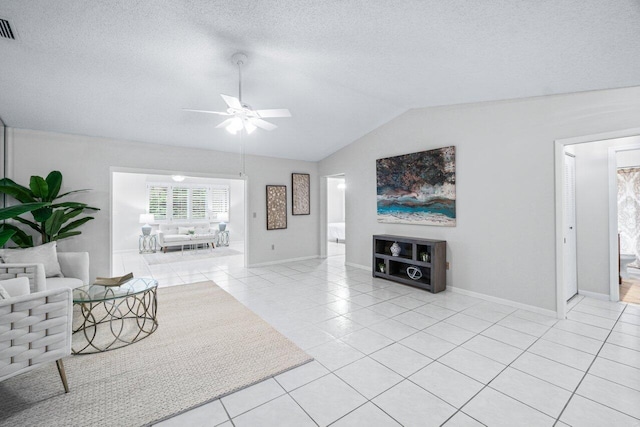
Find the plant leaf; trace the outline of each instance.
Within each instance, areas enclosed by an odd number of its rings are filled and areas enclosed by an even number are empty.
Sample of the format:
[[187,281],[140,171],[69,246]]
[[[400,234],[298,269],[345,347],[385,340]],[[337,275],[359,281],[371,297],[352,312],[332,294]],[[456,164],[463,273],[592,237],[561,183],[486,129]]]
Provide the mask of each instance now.
[[38,176],[31,176],[30,181],[30,188],[33,193],[35,197],[42,199],[44,202],[48,194],[48,185],[46,181],[42,177]]
[[92,217],[86,217],[79,219],[70,223],[59,230],[59,233],[62,234],[80,226],[89,221],[95,219]]
[[25,232],[19,228],[11,224],[4,224],[4,228],[11,230],[15,233],[10,239],[19,246],[23,248],[28,247],[33,247],[33,237]]
[[61,240],[70,237],[78,235],[82,234],[81,233],[80,231],[70,231],[72,232],[61,233],[57,234],[53,239],[54,240]]
[[4,246],[11,238],[15,233],[15,231],[14,230],[2,229],[0,232],[0,246]]
[[36,202],[34,203],[26,203],[19,205],[12,206],[0,209],[0,220],[2,220],[14,218],[25,213],[39,209],[49,205],[49,203],[45,202]]
[[61,187],[62,181],[62,174],[58,171],[51,171],[46,178],[46,181],[48,185],[48,193],[45,201],[53,201],[57,197]]
[[45,221],[45,227],[46,233],[50,239],[57,234],[61,227],[64,221],[64,211],[60,210],[55,210],[51,216]]
[[12,180],[6,178],[1,180],[0,181],[0,192],[8,195],[23,203],[36,202],[30,190],[17,184],[13,183],[15,185],[9,185],[8,182]]
[[27,225],[39,233],[43,232],[39,224],[35,222],[22,218],[18,217],[15,217],[14,220],[26,225]]
[[85,203],[77,202],[63,202],[61,203],[56,203],[51,205],[52,208],[57,208],[61,207],[70,208],[85,208],[87,205]]
[[33,211],[32,214],[36,222],[44,222],[48,220],[51,216],[53,213],[53,209],[49,206]]
[[82,189],[80,190],[76,190],[67,192],[57,196],[56,199],[59,199],[70,194],[81,192],[86,192],[91,190],[89,189]]

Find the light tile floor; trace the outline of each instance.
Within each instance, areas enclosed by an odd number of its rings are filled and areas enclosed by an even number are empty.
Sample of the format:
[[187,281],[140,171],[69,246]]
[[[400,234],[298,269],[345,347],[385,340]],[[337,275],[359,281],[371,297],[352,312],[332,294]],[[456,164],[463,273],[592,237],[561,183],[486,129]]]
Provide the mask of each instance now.
[[370,272],[345,266],[343,255],[258,268],[242,268],[242,255],[178,264],[148,266],[135,254],[120,258],[125,271],[155,276],[165,286],[211,279],[313,356],[315,361],[160,423],[159,426],[326,426],[437,426],[565,426],[640,426],[640,307],[579,297],[572,300],[566,321],[446,291],[435,295],[413,288],[370,277]]

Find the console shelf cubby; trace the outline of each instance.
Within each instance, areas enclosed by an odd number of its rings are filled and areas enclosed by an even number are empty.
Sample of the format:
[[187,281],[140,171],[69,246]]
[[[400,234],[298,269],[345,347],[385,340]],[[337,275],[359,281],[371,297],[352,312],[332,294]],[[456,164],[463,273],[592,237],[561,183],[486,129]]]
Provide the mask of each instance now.
[[[389,235],[373,235],[373,276],[424,289],[434,293],[443,291],[446,287],[446,241],[415,238]],[[419,272],[413,280],[407,272],[408,267],[415,267]],[[391,247],[396,242],[400,248],[399,256],[392,256]]]

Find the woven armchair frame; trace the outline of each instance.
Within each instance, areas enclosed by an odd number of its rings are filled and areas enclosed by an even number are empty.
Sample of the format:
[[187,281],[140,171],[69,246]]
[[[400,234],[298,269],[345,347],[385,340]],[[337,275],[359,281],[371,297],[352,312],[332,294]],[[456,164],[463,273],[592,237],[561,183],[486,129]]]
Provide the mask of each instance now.
[[61,288],[0,300],[0,381],[28,371],[40,366],[45,363],[56,361],[64,384],[67,390],[61,359],[71,353],[72,308],[72,290],[68,288]]

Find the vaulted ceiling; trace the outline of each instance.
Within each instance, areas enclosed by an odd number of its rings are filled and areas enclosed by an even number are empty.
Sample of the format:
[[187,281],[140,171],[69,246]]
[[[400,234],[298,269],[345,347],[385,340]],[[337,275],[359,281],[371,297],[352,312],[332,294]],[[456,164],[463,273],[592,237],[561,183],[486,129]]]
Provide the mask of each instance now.
[[321,159],[411,108],[546,95],[640,85],[640,2],[636,0],[446,0],[255,0],[251,1],[177,0],[138,1],[124,0],[0,0],[0,17],[9,21],[17,36],[16,40],[0,39],[0,117],[8,126],[227,151],[238,151],[239,138],[214,127],[224,119],[218,116],[183,112],[181,108],[225,110],[220,93],[237,96],[237,70],[229,59],[238,50],[250,56],[243,73],[243,100],[256,109],[288,108],[294,117],[270,120],[280,127],[270,132],[259,130],[244,138],[247,153],[308,160]]

